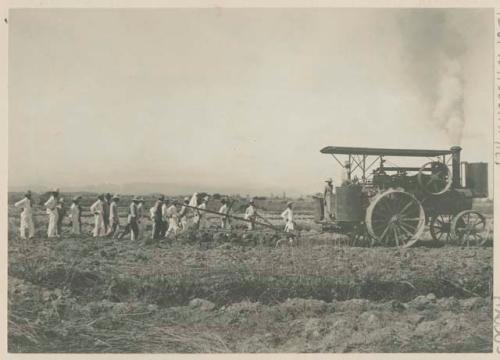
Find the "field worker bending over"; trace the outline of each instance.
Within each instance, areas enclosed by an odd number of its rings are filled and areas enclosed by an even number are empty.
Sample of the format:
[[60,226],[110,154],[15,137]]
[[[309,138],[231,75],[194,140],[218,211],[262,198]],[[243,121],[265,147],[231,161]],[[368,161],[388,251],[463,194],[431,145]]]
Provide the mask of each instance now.
[[324,191],[324,219],[327,220],[332,220],[333,218],[332,206],[333,192],[333,182],[332,178],[329,178],[325,181],[326,183]]
[[64,198],[62,197],[60,198],[59,199],[56,208],[58,214],[57,227],[57,233],[60,238],[62,235],[62,227],[64,218],[66,214],[66,210],[64,206]]
[[251,200],[245,212],[244,218],[247,220],[250,220],[250,222],[248,222],[248,230],[253,230],[255,227],[255,220],[257,216],[254,200]]
[[22,209],[20,216],[20,235],[21,239],[26,239],[26,230],[28,230],[29,239],[33,239],[35,232],[33,217],[33,211],[32,194],[29,190],[25,193],[24,198],[14,204],[15,207]]
[[131,234],[131,240],[134,241],[138,238],[138,232],[139,232],[137,220],[137,209],[139,201],[138,197],[134,196],[130,205],[129,209],[128,222],[124,230],[119,237],[121,239],[126,235],[129,233]]
[[[204,229],[208,227],[206,216],[206,214],[202,211],[197,211],[197,228],[200,229]],[[198,209],[203,210],[207,209],[207,205],[209,198],[209,196],[205,196],[202,200],[200,206],[199,204]]]
[[59,195],[59,190],[57,189],[51,192],[51,195],[44,205],[46,207],[46,211],[49,216],[48,229],[47,233],[49,238],[57,236],[57,231],[58,213],[56,208]]
[[162,208],[164,201],[164,197],[162,194],[157,200],[152,208],[150,209],[151,219],[153,223],[152,234],[152,239],[155,240],[159,240],[161,237],[161,233],[164,226],[163,223],[162,218],[163,220],[162,213]]
[[113,238],[117,236],[118,235],[119,225],[119,218],[118,209],[119,197],[116,193],[112,198],[111,200],[112,200],[109,206],[109,220],[108,224],[109,224],[108,230],[106,234],[107,237],[111,237]]
[[70,215],[69,215],[72,222],[72,234],[77,235],[81,234],[81,207],[80,202],[81,196],[77,196],[72,199],[72,203],[70,207]]
[[189,220],[188,215],[192,213],[191,212],[189,208],[187,207],[189,204],[189,198],[185,196],[183,204],[179,213],[180,224],[182,228],[182,232],[188,229],[189,225]]
[[97,198],[96,202],[93,203],[90,208],[91,213],[94,215],[94,219],[95,223],[93,233],[93,237],[105,236],[104,228],[103,211],[103,204],[104,196],[100,194]]
[[219,213],[224,214],[221,219],[221,228],[224,229],[230,229],[229,217],[227,216],[229,212],[229,209],[226,198],[221,200],[222,205],[219,210]]
[[140,197],[137,209],[138,217],[138,223],[139,233],[138,238],[139,240],[143,238],[144,228],[144,201],[143,197]]
[[172,232],[175,238],[179,230],[178,215],[178,211],[176,205],[178,204],[177,200],[173,200],[171,205],[167,210],[167,215],[169,222],[169,226],[165,236],[167,239]]

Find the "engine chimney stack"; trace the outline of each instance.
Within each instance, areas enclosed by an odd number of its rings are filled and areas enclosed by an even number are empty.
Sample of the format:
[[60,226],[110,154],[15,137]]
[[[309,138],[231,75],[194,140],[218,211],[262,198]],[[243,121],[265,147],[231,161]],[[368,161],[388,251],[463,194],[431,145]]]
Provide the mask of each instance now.
[[460,174],[461,166],[461,152],[462,148],[459,146],[454,146],[449,149],[452,151],[452,172],[453,176],[452,180],[453,186],[454,187],[456,188],[461,187],[461,178]]

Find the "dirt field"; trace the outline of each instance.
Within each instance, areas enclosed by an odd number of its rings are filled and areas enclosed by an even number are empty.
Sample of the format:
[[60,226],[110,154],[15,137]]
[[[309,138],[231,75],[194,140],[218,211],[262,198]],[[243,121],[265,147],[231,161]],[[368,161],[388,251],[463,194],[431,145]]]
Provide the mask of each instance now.
[[[409,249],[345,247],[332,234],[319,234],[312,225],[298,247],[275,248],[259,233],[236,237],[189,234],[171,243],[148,245],[128,240],[96,239],[83,235],[75,239],[66,232],[62,239],[47,239],[42,235],[46,230],[43,213],[37,213],[37,238],[30,242],[18,239],[16,212],[11,208],[9,223],[9,351],[15,352],[488,352],[492,350],[492,310],[491,295],[492,273],[492,247],[463,248],[451,246],[437,248],[422,246]],[[85,221],[85,232],[90,230],[90,216]]]

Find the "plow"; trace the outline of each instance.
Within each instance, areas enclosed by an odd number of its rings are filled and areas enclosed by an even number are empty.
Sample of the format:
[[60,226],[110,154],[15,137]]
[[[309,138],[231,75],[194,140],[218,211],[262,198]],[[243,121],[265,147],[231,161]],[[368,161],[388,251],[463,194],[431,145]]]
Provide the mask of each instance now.
[[[480,212],[473,209],[473,199],[488,197],[487,163],[466,163],[460,161],[461,148],[456,146],[446,150],[388,149],[343,147],[328,146],[322,149],[321,153],[331,155],[340,165],[346,173],[346,180],[335,188],[335,196],[331,200],[330,208],[335,210],[330,218],[325,211],[327,199],[319,196],[314,197],[315,203],[314,222],[319,225],[322,233],[343,235],[346,245],[367,247],[378,246],[411,247],[423,238],[423,233],[427,230],[434,243],[464,246],[481,246],[488,240],[491,229],[485,216]],[[211,233],[245,237],[269,237],[279,244],[279,239],[286,238],[304,239],[319,233],[301,234],[300,229],[290,233],[284,232],[284,226],[274,224],[258,213],[251,219],[236,215],[188,205],[183,205],[192,210],[255,225],[257,229],[240,231],[242,227],[232,226],[228,229],[224,229],[219,226],[210,226],[200,230]],[[395,165],[393,158],[426,158],[422,166]],[[348,159],[344,163],[338,159],[341,154]]]

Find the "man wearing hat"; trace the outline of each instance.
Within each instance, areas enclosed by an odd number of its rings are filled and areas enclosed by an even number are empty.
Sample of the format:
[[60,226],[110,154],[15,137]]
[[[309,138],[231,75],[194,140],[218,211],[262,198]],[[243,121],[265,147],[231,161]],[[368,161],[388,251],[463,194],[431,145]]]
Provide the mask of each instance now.
[[112,196],[111,202],[109,206],[109,218],[108,220],[109,226],[108,230],[106,234],[107,237],[113,237],[113,238],[117,235],[119,228],[119,222],[118,207],[119,197],[116,193],[114,196]]
[[[205,212],[203,211],[199,211],[198,209],[197,214],[195,218],[195,223],[197,228],[199,229],[203,229],[207,227]],[[203,210],[207,209],[207,205],[209,198],[210,197],[207,195],[203,197],[203,198],[200,205],[196,208]]]
[[28,190],[22,199],[14,204],[15,207],[22,209],[20,217],[20,234],[21,239],[26,239],[26,230],[28,230],[29,239],[33,239],[35,232],[33,217],[33,211],[32,194],[30,190]]
[[162,230],[164,226],[163,222],[162,209],[163,204],[165,199],[163,195],[160,195],[154,205],[150,210],[152,222],[153,222],[152,235],[152,239],[154,240],[158,240],[161,238]]
[[62,227],[64,218],[66,215],[66,210],[64,206],[64,198],[60,197],[56,206],[57,214],[57,236],[60,237],[62,236]]
[[80,202],[81,196],[77,196],[72,199],[72,203],[70,207],[70,217],[72,221],[72,234],[78,235],[81,234],[81,207]]
[[332,206],[333,196],[333,182],[332,178],[329,178],[325,181],[326,183],[324,191],[324,219],[327,220],[332,220],[333,218]]
[[137,221],[137,207],[139,202],[139,198],[136,196],[134,196],[130,205],[129,208],[128,222],[124,230],[119,237],[119,239],[121,239],[126,235],[129,233],[131,234],[131,240],[134,241],[137,239],[139,231]]
[[257,216],[256,208],[255,207],[255,203],[253,199],[249,202],[249,205],[246,210],[245,213],[244,218],[248,220],[250,220],[250,222],[248,222],[248,230],[253,230],[255,227],[255,220]]
[[103,211],[103,207],[104,195],[99,195],[96,201],[91,205],[90,210],[91,212],[94,216],[95,224],[93,232],[93,236],[95,237],[104,236],[105,234],[104,230]]
[[59,189],[55,189],[50,192],[50,198],[45,202],[44,206],[46,207],[46,211],[49,217],[47,234],[49,238],[57,236],[57,231],[58,213],[56,208],[57,206],[59,194]]

